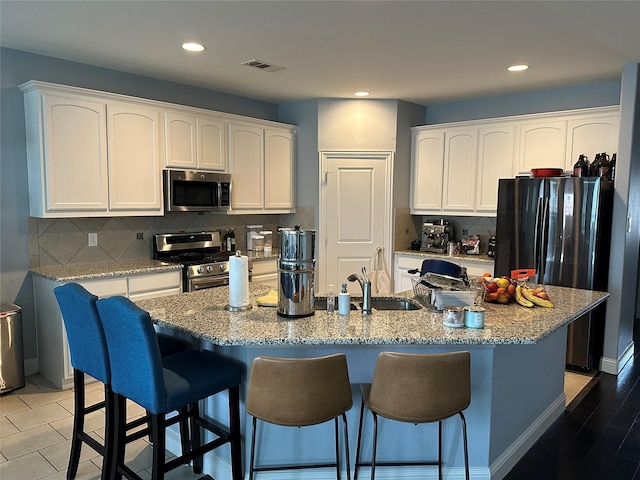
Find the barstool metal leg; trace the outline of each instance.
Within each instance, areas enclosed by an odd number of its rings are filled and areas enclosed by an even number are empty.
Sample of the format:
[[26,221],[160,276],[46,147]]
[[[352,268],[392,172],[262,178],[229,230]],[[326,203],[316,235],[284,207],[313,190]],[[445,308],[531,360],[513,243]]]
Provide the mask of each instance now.
[[252,422],[252,435],[251,444],[250,461],[250,465],[249,480],[253,480],[254,472],[255,445],[256,437],[256,430],[257,422],[256,417],[253,417]]
[[466,480],[470,480],[469,463],[468,454],[467,431],[466,424],[466,420],[462,412],[458,412],[461,418],[463,433],[463,446],[464,450],[465,472],[465,476]]
[[338,419],[337,416],[334,420],[334,429],[336,462],[336,468],[337,480],[340,480],[340,459],[339,436],[339,430]]
[[378,419],[376,413],[372,412],[374,422],[373,437],[372,453],[371,472],[371,480],[375,480],[375,467],[376,463],[377,443]]
[[442,420],[438,421],[438,467],[438,480],[442,480]]
[[345,442],[347,476],[347,480],[351,480],[350,469],[350,458],[349,447],[348,430],[346,413],[342,414],[344,432]]
[[364,398],[361,402],[360,412],[359,425],[357,442],[356,457],[354,471],[354,480],[357,480],[360,464],[360,458],[361,444],[363,424],[364,410]]

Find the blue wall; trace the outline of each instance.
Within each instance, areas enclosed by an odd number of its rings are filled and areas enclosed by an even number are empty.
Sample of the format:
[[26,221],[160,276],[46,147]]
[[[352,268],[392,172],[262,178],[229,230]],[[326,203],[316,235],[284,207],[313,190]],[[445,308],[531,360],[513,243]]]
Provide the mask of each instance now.
[[431,105],[427,105],[425,124],[434,124],[528,114],[606,106],[619,105],[621,88],[621,83],[618,79],[612,81],[578,86],[558,88],[552,88],[513,94],[472,99]]

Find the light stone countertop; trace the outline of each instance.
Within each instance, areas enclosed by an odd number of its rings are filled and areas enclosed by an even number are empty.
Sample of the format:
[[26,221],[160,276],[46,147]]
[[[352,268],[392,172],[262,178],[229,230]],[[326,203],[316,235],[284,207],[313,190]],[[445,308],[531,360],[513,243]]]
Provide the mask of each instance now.
[[412,250],[397,250],[393,253],[398,254],[409,255],[424,258],[434,258],[442,260],[455,260],[494,264],[494,259],[485,254],[476,255],[460,254],[449,255],[445,253],[443,254],[431,252],[427,252]]
[[134,260],[126,260],[115,262],[107,262],[83,264],[70,264],[63,266],[52,266],[29,269],[32,274],[52,280],[62,282],[96,279],[139,274],[163,272],[168,271],[182,270],[182,265],[173,263],[167,263],[152,259],[138,259]]
[[[319,310],[309,317],[291,319],[280,317],[275,307],[258,307],[255,299],[269,292],[270,286],[252,282],[250,289],[251,310],[244,312],[231,312],[224,310],[229,298],[229,287],[219,287],[200,291],[138,301],[137,305],[146,310],[158,324],[222,346],[297,345],[328,345],[471,344],[534,344],[606,300],[609,293],[550,286],[545,288],[556,304],[555,308],[526,308],[513,303],[507,305],[484,303],[486,313],[484,329],[444,327],[441,314],[424,309],[413,311],[375,311],[370,315],[363,315],[357,310],[346,316]],[[395,297],[412,297],[413,293],[409,291]]]

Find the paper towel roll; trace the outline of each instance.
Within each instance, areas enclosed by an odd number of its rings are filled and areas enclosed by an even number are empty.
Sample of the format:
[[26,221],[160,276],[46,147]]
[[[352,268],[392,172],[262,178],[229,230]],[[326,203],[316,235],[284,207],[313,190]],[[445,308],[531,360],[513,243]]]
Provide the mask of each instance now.
[[249,306],[249,292],[248,269],[248,256],[241,256],[235,255],[229,257],[229,305],[234,308]]

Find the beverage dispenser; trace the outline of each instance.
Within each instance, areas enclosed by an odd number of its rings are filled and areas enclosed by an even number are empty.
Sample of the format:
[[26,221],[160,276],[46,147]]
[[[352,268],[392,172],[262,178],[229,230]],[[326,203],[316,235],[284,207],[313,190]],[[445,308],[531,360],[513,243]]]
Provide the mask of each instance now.
[[297,226],[293,228],[282,228],[278,230],[280,249],[278,265],[278,307],[277,312],[280,316],[292,318],[306,317],[314,314],[315,231],[301,229]]

